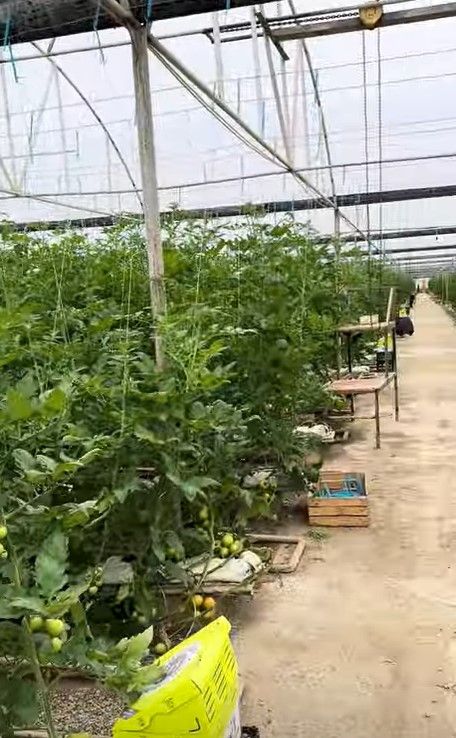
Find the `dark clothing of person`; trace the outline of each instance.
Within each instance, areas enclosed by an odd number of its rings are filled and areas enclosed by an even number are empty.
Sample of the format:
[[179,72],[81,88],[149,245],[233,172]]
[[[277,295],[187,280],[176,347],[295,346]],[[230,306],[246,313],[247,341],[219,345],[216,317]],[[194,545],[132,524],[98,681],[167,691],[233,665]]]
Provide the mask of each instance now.
[[413,335],[414,331],[414,326],[412,321],[409,316],[400,317],[396,318],[395,325],[396,336],[402,337],[405,335]]
[[409,306],[411,310],[414,306],[415,301],[416,299],[416,295],[413,293],[411,293],[409,297]]

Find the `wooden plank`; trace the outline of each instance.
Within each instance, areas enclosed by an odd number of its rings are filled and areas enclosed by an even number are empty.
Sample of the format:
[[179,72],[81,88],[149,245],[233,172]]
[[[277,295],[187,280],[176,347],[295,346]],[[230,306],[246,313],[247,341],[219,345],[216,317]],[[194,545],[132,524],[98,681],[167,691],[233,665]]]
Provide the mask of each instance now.
[[319,517],[315,519],[310,518],[310,526],[333,527],[367,527],[369,524],[369,519],[367,515],[363,517],[345,516],[335,516]]
[[[134,88],[136,107],[136,123],[138,142],[138,147],[143,193],[143,205],[148,265],[149,288],[153,318],[159,325],[161,316],[166,312],[166,296],[164,282],[164,266],[161,236],[161,229],[155,153],[149,65],[148,30],[146,26],[135,29],[130,26],[128,28],[131,40]],[[158,370],[163,369],[165,362],[160,325],[154,330],[155,360]]]
[[287,561],[281,561],[282,557],[286,552],[287,544],[281,544],[274,557],[269,570],[273,573],[293,573],[297,568],[304,552],[306,547],[306,540],[301,537],[294,546],[292,554]]
[[386,317],[386,321],[388,324],[391,320],[391,316],[393,307],[393,302],[395,294],[395,287],[391,287],[390,290],[388,300]]
[[282,543],[286,543],[290,544],[297,543],[301,540],[300,536],[283,535],[269,534],[262,534],[259,533],[255,534],[251,534],[247,536],[250,542],[261,542]]
[[319,484],[342,483],[344,482],[347,473],[337,470],[322,470],[319,475]]
[[368,504],[368,499],[366,495],[361,497],[347,498],[343,498],[317,497],[309,498],[308,503],[309,509],[331,506],[335,508],[340,507],[344,508],[353,507],[357,508],[358,507],[367,508]]
[[372,377],[353,379],[343,379],[335,380],[329,383],[328,388],[331,392],[345,396],[369,394],[385,389],[394,377],[394,373],[391,373],[387,376],[383,375]]
[[367,515],[367,507],[337,507],[327,506],[325,507],[311,508],[309,511],[309,517],[315,518],[329,516],[349,516],[361,517]]
[[359,333],[365,333],[379,331],[392,330],[395,325],[393,322],[378,322],[374,323],[359,323],[343,325],[337,328],[338,332],[342,334]]

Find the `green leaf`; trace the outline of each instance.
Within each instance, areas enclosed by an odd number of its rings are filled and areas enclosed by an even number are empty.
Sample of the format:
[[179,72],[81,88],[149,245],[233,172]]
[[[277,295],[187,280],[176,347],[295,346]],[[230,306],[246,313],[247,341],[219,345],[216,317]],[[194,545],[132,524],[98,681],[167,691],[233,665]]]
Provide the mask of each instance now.
[[32,614],[34,613],[46,616],[47,612],[45,604],[39,597],[30,596],[25,594],[13,597],[10,602],[11,607],[14,609],[15,617],[22,617],[27,614]]
[[123,485],[119,485],[112,490],[112,493],[118,502],[121,503],[125,502],[125,501],[130,494],[140,489],[141,485],[140,480],[135,478],[136,479],[126,481]]
[[85,581],[75,585],[64,590],[55,596],[52,602],[46,606],[46,615],[49,617],[62,617],[78,603],[80,598],[88,589],[90,585],[90,580],[88,579]]
[[142,440],[146,441],[152,445],[157,446],[163,446],[168,442],[167,439],[161,438],[151,431],[147,430],[148,429],[142,427],[138,427],[135,431],[136,437]]
[[29,452],[24,449],[18,448],[13,451],[13,456],[16,463],[22,471],[26,472],[34,468],[35,464],[35,460],[33,456]]
[[70,461],[62,462],[57,464],[52,474],[52,478],[56,481],[60,480],[63,477],[67,474],[74,473],[77,469],[81,468],[80,462],[75,460]]
[[44,597],[50,598],[62,589],[68,581],[66,571],[67,566],[68,544],[67,536],[62,532],[60,528],[56,528],[44,542],[36,559],[35,566],[35,575],[37,584]]
[[146,688],[163,678],[163,669],[156,664],[151,664],[140,668],[137,672],[133,674],[127,688],[127,692],[142,692]]
[[92,514],[98,511],[96,500],[89,500],[77,504],[75,503],[68,503],[62,506],[57,512],[56,517],[62,521],[63,528],[67,530],[86,524],[90,519]]
[[8,620],[12,618],[17,617],[16,611],[11,602],[7,600],[3,595],[0,601],[0,620]]
[[24,420],[28,419],[33,413],[33,407],[29,398],[16,389],[11,389],[7,391],[6,406],[6,411],[10,418],[15,421]]
[[191,411],[192,409],[192,417],[196,419],[200,419],[206,416],[207,412],[205,405],[200,401],[195,401],[192,406]]
[[187,480],[183,480],[179,485],[188,501],[190,502],[194,501],[197,496],[202,493],[205,488],[210,487],[219,486],[219,483],[214,479],[206,477],[196,477],[196,476]]
[[135,636],[127,640],[127,644],[122,653],[121,661],[121,665],[125,667],[130,667],[135,663],[139,662],[148,649],[153,639],[154,629],[152,625],[149,628]]
[[57,465],[57,462],[53,459],[47,456],[39,454],[41,455],[37,455],[36,460],[40,466],[48,471],[53,472]]
[[100,456],[101,449],[97,448],[94,448],[89,451],[80,457],[78,461],[81,466],[86,466],[94,460]]
[[0,622],[0,653],[16,657],[23,657],[25,649],[24,636],[24,630],[19,624],[7,621],[3,622]]
[[44,394],[43,408],[54,413],[58,413],[62,412],[65,408],[67,397],[65,392],[61,387],[57,387]]
[[0,703],[2,708],[0,716],[0,725],[4,727],[4,720],[7,727],[2,729],[2,735],[9,735],[9,730],[13,736],[13,727],[22,727],[34,724],[38,717],[41,709],[41,703],[38,695],[38,691],[33,682],[7,674],[0,674]]
[[132,564],[125,562],[118,556],[112,556],[106,560],[103,569],[103,582],[106,584],[112,584],[116,585],[132,583],[134,578]]
[[39,471],[35,469],[32,469],[26,472],[25,476],[28,481],[33,484],[40,484],[46,479],[47,475],[45,472]]

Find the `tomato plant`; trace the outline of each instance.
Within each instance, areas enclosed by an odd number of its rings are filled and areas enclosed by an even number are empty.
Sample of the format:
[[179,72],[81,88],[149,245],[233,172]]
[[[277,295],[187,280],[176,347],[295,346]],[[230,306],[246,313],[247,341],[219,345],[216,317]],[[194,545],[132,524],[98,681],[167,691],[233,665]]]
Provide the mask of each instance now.
[[[251,218],[232,227],[189,221],[173,215],[164,226],[168,313],[158,326],[151,315],[145,246],[140,226],[121,224],[94,239],[77,232],[63,232],[50,238],[3,229],[0,256],[0,635],[4,660],[0,668],[1,731],[5,735],[12,726],[30,723],[39,705],[35,691],[18,686],[31,678],[46,702],[48,666],[81,665],[119,690],[134,690],[157,672],[142,669],[140,657],[153,638],[149,627],[138,641],[115,643],[110,627],[102,627],[95,616],[105,562],[114,555],[131,562],[135,580],[118,595],[118,602],[132,598],[137,625],[154,621],[154,585],[180,573],[179,562],[186,556],[214,550],[218,531],[241,527],[249,517],[264,513],[271,498],[243,488],[242,479],[248,466],[260,459],[285,466],[302,455],[302,443],[293,431],[300,414],[332,406],[324,385],[336,361],[335,326],[342,320],[357,319],[362,312],[379,312],[385,303],[385,286],[406,283],[375,259],[368,263],[355,250],[336,260],[331,245],[321,245],[308,228],[288,221],[272,226]],[[152,351],[154,330],[161,330],[167,358],[165,371],[157,372]],[[47,707],[49,728],[52,736],[52,718]],[[107,621],[115,620],[114,608]]]

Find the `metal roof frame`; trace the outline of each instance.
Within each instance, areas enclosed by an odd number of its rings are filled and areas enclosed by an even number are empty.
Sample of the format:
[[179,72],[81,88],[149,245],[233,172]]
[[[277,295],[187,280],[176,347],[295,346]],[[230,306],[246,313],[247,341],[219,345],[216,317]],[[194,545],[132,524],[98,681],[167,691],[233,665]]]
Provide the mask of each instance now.
[[[107,11],[102,0],[99,7],[95,0],[0,0],[0,21],[3,33],[8,29],[6,42],[14,44],[35,41],[42,39],[102,30],[115,27],[119,25]],[[254,5],[256,0],[191,0],[153,0],[152,13],[148,20],[148,4],[147,0],[131,0],[130,7],[137,21],[145,23],[149,20],[155,21]],[[263,0],[264,3],[272,0]]]

